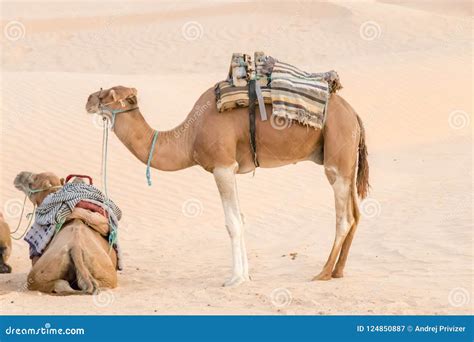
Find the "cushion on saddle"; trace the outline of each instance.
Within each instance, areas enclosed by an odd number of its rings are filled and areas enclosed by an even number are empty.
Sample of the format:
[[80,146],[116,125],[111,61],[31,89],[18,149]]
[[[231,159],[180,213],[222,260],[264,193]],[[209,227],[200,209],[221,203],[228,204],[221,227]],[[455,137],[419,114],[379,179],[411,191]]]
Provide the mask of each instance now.
[[272,105],[272,115],[286,119],[295,120],[301,124],[321,129],[324,124],[327,106],[331,94],[342,88],[337,73],[333,71],[321,73],[308,73],[290,64],[281,62],[270,56],[266,56],[261,52],[255,52],[255,65],[251,64],[251,59],[248,55],[240,54],[234,54],[227,79],[217,83],[215,87],[217,109],[222,112],[236,108],[249,106],[248,84],[245,80],[256,79],[260,85],[264,102]]
[[105,217],[107,220],[109,217],[108,212],[100,206],[91,202],[85,201],[81,201],[76,204],[75,208],[81,208],[94,212],[98,213]]
[[[216,103],[219,112],[223,112],[229,110],[239,107],[248,107],[249,103],[248,88],[249,88],[248,84],[244,86],[233,86],[229,80],[226,80],[219,82],[215,85]],[[265,86],[266,87],[261,87],[262,93],[263,98],[265,103],[270,104],[272,103],[271,93],[270,88]]]

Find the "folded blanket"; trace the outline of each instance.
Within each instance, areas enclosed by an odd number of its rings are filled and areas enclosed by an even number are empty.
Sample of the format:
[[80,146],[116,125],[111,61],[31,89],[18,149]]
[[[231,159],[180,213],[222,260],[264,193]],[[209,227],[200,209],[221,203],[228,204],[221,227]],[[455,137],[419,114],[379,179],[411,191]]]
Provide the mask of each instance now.
[[325,117],[327,104],[330,94],[329,82],[321,76],[325,74],[312,74],[301,70],[289,64],[278,61],[274,61],[271,77],[271,92],[273,111],[273,115],[293,120],[297,120],[299,123],[317,128],[322,128]]

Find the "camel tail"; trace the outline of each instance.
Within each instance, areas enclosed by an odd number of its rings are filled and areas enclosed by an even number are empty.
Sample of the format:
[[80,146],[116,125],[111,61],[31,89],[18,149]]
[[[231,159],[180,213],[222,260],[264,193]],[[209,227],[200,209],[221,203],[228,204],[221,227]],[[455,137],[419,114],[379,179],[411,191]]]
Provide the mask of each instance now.
[[369,174],[368,153],[365,138],[365,131],[363,123],[360,117],[356,114],[360,130],[360,136],[358,152],[358,167],[357,172],[356,185],[357,191],[359,198],[363,199],[367,197],[370,185],[369,182]]
[[73,246],[71,250],[70,249],[70,254],[72,261],[74,265],[76,276],[78,286],[83,292],[92,294],[97,288],[97,283],[86,266],[84,260],[83,250],[78,246]]

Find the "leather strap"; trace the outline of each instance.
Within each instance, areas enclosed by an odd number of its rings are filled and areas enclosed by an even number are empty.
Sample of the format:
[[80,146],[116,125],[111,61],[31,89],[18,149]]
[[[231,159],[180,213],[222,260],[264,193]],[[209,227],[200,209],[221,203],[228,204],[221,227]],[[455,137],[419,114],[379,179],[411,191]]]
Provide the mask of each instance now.
[[266,112],[265,105],[261,88],[259,82],[256,82],[256,93],[258,101],[259,108],[261,120],[264,121],[268,120]]
[[256,137],[256,115],[255,111],[257,99],[256,88],[256,80],[250,80],[249,83],[249,121],[250,139],[250,143],[255,167],[259,167],[259,164],[257,156]]

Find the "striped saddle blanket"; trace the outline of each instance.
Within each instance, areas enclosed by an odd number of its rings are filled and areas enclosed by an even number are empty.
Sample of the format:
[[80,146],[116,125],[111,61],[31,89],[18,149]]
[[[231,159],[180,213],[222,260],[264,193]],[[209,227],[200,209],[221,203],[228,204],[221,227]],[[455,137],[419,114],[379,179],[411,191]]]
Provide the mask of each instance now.
[[[331,94],[342,88],[337,73],[333,71],[322,73],[309,73],[287,63],[281,62],[267,55],[264,59],[265,65],[260,68],[267,83],[265,84],[260,83],[264,102],[272,105],[272,115],[296,121],[302,124],[316,128],[323,128],[327,106]],[[248,85],[235,87],[230,74],[228,79],[217,83],[215,88],[216,96],[216,102],[219,113],[238,107],[249,107]],[[257,66],[256,80],[262,77]]]

